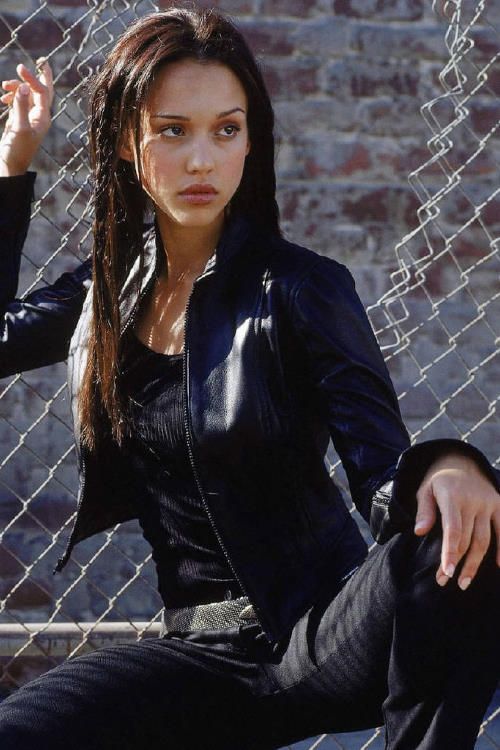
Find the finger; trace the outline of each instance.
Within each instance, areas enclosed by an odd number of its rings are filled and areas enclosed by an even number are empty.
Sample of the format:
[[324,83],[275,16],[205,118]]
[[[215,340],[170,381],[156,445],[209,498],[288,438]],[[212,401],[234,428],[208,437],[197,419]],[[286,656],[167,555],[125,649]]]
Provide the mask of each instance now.
[[21,83],[22,82],[17,79],[12,79],[8,80],[2,81],[2,88],[7,91],[15,91]]
[[47,103],[50,108],[54,99],[54,79],[52,73],[52,69],[45,58],[40,58],[37,62],[37,70],[39,71],[40,81],[44,84],[47,91]]
[[462,520],[459,510],[456,505],[450,498],[442,499],[438,502],[441,511],[443,531],[443,541],[441,557],[441,563],[444,573],[450,578],[452,577],[459,559],[459,552],[462,534]]
[[[470,546],[474,525],[474,517],[462,518],[462,534],[458,554],[459,552],[459,560]],[[437,583],[441,586],[445,586],[451,578],[444,572],[443,566],[440,563],[436,576]]]
[[0,96],[0,101],[4,104],[10,106],[12,103],[14,98],[14,94],[12,93],[8,93]]
[[462,512],[462,531],[459,549],[459,561],[461,560],[469,549],[472,543],[475,525],[475,516],[471,513]]
[[30,91],[28,84],[23,83],[18,88],[15,94],[12,105],[12,126],[14,130],[21,131],[30,129],[29,117],[30,99],[29,95]]
[[476,516],[474,523],[474,527],[471,544],[463,565],[459,578],[458,583],[462,590],[466,590],[475,576],[479,566],[486,553],[490,543],[491,537],[491,524],[489,515]]
[[51,67],[49,63],[46,58],[39,58],[36,62],[37,70],[39,73],[39,78],[41,82],[46,88],[48,93],[49,99],[49,105],[51,104],[54,96],[53,75]]
[[33,91],[42,94],[46,94],[46,87],[28,67],[21,63],[16,66],[16,71],[20,79],[26,83],[31,87]]
[[436,520],[436,504],[430,483],[417,491],[417,510],[415,522],[414,533],[417,535],[425,535],[432,527]]
[[436,574],[436,579],[437,583],[441,586],[445,586],[447,584],[450,579],[444,572],[441,563]]
[[52,72],[48,63],[44,58],[40,58],[40,63],[37,68],[39,75],[37,78],[24,64],[18,64],[16,70],[21,79],[30,85],[33,95],[33,103],[36,108],[40,108],[40,110],[48,115],[54,96],[52,76]]

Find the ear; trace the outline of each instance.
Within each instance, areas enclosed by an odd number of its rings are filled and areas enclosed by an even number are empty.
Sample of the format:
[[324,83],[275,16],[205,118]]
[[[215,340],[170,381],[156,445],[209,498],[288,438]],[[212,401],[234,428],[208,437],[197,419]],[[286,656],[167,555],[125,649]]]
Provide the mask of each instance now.
[[120,139],[120,143],[118,149],[118,154],[120,158],[126,161],[133,162],[135,161],[134,157],[134,153],[132,148],[130,131],[127,129],[125,129],[122,134]]
[[126,161],[130,161],[133,162],[134,160],[134,156],[132,152],[132,150],[129,145],[122,144],[118,150],[118,156]]

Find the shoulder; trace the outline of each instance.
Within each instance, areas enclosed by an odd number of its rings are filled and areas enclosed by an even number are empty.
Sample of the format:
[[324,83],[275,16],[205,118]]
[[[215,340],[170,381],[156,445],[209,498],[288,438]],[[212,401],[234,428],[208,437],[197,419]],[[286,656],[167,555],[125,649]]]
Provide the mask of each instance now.
[[322,332],[328,336],[344,334],[349,338],[356,338],[355,332],[359,331],[359,340],[373,339],[373,333],[362,302],[357,293],[354,278],[346,266],[330,257],[322,255],[308,248],[280,237],[269,238],[269,251],[266,263],[266,278],[264,286],[269,297],[280,302],[295,327],[305,332],[305,336],[309,337],[312,329],[317,336]]
[[332,288],[354,287],[354,280],[348,268],[344,265],[332,258],[318,253],[310,248],[300,245],[282,237],[267,238],[267,260],[266,267],[269,280],[279,284],[286,288],[290,295],[295,296],[308,287],[318,284]]

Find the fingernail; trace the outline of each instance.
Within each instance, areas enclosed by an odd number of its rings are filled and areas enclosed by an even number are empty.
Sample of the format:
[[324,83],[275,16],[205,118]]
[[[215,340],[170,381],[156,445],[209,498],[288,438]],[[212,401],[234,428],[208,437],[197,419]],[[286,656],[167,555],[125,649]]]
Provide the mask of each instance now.
[[18,90],[19,94],[23,96],[25,96],[29,94],[29,88],[28,84],[24,83],[23,83],[19,85]]
[[459,587],[464,591],[468,588],[471,582],[471,577],[467,577],[462,579],[459,582]]
[[415,527],[415,531],[417,531],[425,527],[426,525],[426,521],[424,520],[420,520],[416,522]]
[[444,570],[445,574],[450,578],[453,577],[455,571],[455,567],[453,564],[449,564]]
[[438,585],[443,586],[449,581],[448,577],[444,574],[443,573],[437,577],[437,581]]

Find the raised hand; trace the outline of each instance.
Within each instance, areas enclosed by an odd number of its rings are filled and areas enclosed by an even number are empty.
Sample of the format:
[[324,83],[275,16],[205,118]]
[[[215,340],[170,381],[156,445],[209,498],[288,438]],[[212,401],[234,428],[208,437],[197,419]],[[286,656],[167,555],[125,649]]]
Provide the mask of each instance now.
[[38,77],[23,64],[19,64],[16,69],[19,79],[5,80],[1,83],[5,93],[0,97],[0,101],[9,106],[9,114],[0,141],[0,176],[12,176],[24,174],[29,166],[50,126],[51,120],[50,110],[54,95],[52,71],[48,62],[44,58],[37,61]]
[[436,575],[437,584],[444,586],[452,576],[459,562],[463,561],[457,584],[465,591],[473,580],[494,534],[497,550],[497,563],[500,567],[500,496],[472,458],[463,455],[453,454],[437,460],[430,468],[423,480],[417,493],[417,512],[415,530],[416,535],[424,535],[431,529],[440,513],[443,531],[443,540],[441,562]]

